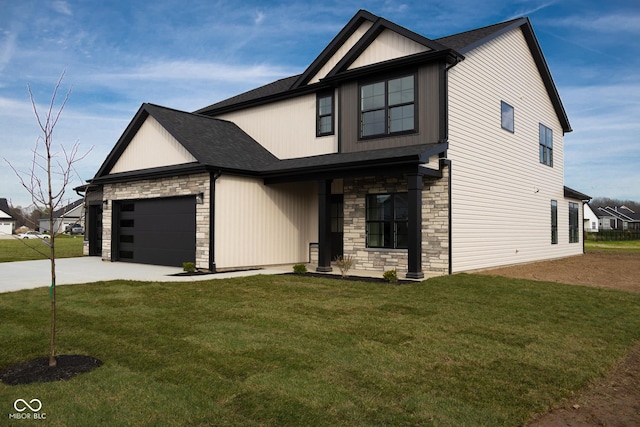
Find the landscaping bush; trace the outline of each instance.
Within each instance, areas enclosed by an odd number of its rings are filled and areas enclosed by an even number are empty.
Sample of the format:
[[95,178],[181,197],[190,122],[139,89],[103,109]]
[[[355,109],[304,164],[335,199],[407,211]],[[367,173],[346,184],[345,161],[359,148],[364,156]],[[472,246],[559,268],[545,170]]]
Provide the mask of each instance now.
[[383,272],[383,279],[387,282],[394,284],[398,283],[398,277],[396,268],[391,270]]
[[295,274],[306,274],[307,272],[307,268],[305,264],[299,263],[301,264],[296,264],[293,266],[293,270]]

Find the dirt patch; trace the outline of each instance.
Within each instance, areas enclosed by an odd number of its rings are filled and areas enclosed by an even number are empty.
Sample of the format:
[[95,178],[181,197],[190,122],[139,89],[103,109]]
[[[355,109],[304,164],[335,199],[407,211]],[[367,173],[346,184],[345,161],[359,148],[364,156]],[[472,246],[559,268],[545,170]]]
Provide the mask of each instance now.
[[550,261],[546,261],[480,271],[479,274],[485,274],[544,281],[608,288],[640,293],[640,254],[623,254],[595,252],[577,256]]
[[79,374],[89,372],[101,366],[103,361],[85,355],[61,355],[56,357],[56,367],[49,367],[49,358],[45,357],[14,365],[0,371],[0,382],[10,385],[15,385],[28,384],[38,382],[46,382],[67,380]]
[[[529,421],[525,426],[532,427],[588,426],[640,426],[640,342],[630,352],[607,376],[595,382],[560,406]],[[501,276],[614,289],[640,293],[640,254],[623,254],[594,252],[585,255],[549,261],[485,270],[477,273]]]

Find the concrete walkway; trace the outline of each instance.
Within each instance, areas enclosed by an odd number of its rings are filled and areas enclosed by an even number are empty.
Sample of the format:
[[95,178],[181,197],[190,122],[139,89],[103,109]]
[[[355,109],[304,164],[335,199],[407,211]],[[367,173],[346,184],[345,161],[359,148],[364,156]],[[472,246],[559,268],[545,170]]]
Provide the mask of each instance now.
[[[126,280],[168,282],[185,282],[247,276],[262,274],[281,274],[291,272],[291,268],[280,267],[264,269],[201,275],[185,276],[172,276],[182,272],[182,268],[120,262],[102,261],[100,257],[80,257],[56,259],[56,285],[62,285],[87,283],[122,279]],[[31,261],[0,263],[0,293],[50,286],[50,263],[48,259]]]
[[[182,268],[122,262],[114,262],[104,261],[99,257],[86,257],[56,259],[56,286],[62,285],[88,283],[101,281],[120,280],[163,282],[187,282],[259,275],[270,275],[292,273],[292,265],[272,266],[260,269],[188,276],[174,276],[183,272]],[[42,260],[0,263],[0,293],[50,286],[50,260]],[[349,270],[349,276],[381,278],[383,272],[362,270]],[[441,273],[425,273],[425,279],[441,275]],[[335,275],[340,275],[339,268],[333,267],[333,272],[324,274]],[[308,271],[315,272],[316,266],[307,264]],[[406,280],[403,276],[399,279]]]

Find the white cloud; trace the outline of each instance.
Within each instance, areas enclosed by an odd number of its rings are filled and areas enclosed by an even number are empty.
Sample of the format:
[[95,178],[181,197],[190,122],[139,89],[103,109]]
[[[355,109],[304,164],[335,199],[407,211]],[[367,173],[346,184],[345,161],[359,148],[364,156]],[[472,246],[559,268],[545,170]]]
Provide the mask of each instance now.
[[254,21],[255,24],[258,25],[264,20],[265,16],[265,14],[261,11],[256,11]]
[[61,0],[57,0],[52,3],[52,8],[56,11],[60,13],[65,15],[72,16],[73,14],[69,5],[67,1]]
[[230,82],[261,82],[268,81],[285,76],[291,75],[291,70],[282,67],[259,64],[255,65],[239,64],[213,63],[186,61],[167,61],[142,65],[127,72],[97,76],[98,80],[108,79],[157,80],[163,81],[172,80],[192,80]]
[[637,10],[635,13],[615,14],[592,16],[573,16],[561,19],[551,19],[546,22],[549,24],[562,27],[572,27],[588,31],[593,31],[603,33],[615,34],[619,36],[621,32],[636,34],[640,34],[640,14]]

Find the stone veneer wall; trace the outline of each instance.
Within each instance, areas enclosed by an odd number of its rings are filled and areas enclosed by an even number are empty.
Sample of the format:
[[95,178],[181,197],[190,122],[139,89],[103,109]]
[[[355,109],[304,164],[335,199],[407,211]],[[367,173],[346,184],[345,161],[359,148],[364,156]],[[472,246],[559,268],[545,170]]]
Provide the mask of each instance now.
[[107,260],[112,260],[111,246],[113,209],[113,201],[184,196],[191,195],[195,196],[200,193],[204,193],[204,200],[202,204],[196,204],[196,268],[209,269],[209,252],[210,184],[210,178],[208,173],[193,175],[154,179],[112,184],[105,184],[103,190],[103,199],[108,201],[107,206],[103,208],[103,230],[102,259]]
[[[366,249],[366,194],[407,192],[407,178],[403,175],[383,178],[376,177],[344,178],[344,232],[343,251],[345,256],[350,255],[355,258],[354,269],[375,270],[385,271],[396,268],[401,273],[407,273],[408,254],[406,249]],[[448,169],[444,169],[442,178],[437,179],[428,177],[423,177],[422,204],[422,272],[436,272],[446,274],[448,270],[448,225],[449,206],[448,187]]]

